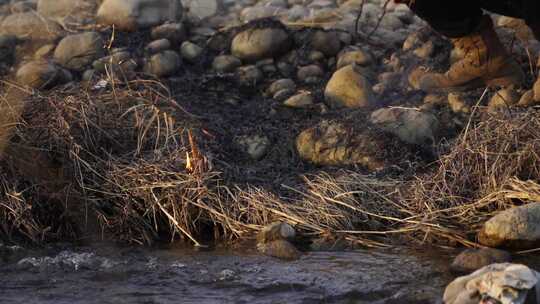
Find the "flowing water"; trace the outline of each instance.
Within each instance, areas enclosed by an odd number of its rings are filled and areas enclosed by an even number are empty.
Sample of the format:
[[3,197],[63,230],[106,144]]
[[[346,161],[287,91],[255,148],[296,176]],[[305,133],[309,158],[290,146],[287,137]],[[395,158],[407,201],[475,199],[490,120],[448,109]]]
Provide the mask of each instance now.
[[233,250],[197,251],[177,248],[157,249],[125,248],[102,246],[48,249],[34,252],[21,249],[4,247],[4,258],[0,265],[0,303],[44,303],[59,304],[92,303],[249,303],[436,303],[440,297],[445,285],[452,279],[447,268],[449,256],[439,253],[421,254],[404,251],[387,252],[379,251],[318,252],[307,253],[297,261],[287,262],[259,255],[247,249]]

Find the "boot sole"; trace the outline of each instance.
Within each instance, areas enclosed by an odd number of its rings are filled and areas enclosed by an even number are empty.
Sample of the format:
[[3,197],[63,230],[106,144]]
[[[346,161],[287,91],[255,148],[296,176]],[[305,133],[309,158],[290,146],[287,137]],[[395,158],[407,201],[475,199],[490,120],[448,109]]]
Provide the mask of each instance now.
[[446,94],[456,92],[463,92],[468,91],[479,88],[486,85],[486,82],[480,78],[478,78],[468,82],[468,83],[462,86],[458,86],[448,87],[423,89],[423,91],[427,92],[428,93],[437,93],[441,94],[442,93]]
[[475,79],[470,81],[465,85],[461,86],[450,87],[440,88],[433,88],[425,90],[428,93],[444,93],[463,92],[472,90],[477,89],[483,87],[495,88],[500,87],[507,87],[515,85],[519,85],[523,83],[524,80],[512,79],[507,76],[503,76],[501,77],[495,78],[487,80],[480,78]]

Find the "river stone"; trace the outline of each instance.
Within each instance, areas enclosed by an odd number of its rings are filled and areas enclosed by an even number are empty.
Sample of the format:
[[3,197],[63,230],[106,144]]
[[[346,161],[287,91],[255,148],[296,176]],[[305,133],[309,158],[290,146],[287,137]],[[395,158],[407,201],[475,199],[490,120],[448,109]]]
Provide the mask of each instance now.
[[171,42],[167,39],[164,38],[162,39],[155,40],[146,45],[145,50],[150,54],[154,54],[167,50],[171,48]]
[[37,89],[48,89],[58,84],[66,82],[69,80],[68,74],[55,65],[46,61],[30,61],[19,68],[16,74],[16,81],[21,85]]
[[312,94],[309,92],[304,92],[297,94],[287,99],[283,104],[284,105],[288,107],[295,108],[305,108],[309,107],[314,104]]
[[131,61],[132,56],[130,52],[121,49],[119,50],[113,50],[111,55],[106,56],[98,59],[93,62],[92,65],[93,68],[101,73],[106,72],[106,67],[109,66],[116,67],[128,61]]
[[245,8],[241,11],[240,16],[241,20],[245,22],[249,22],[281,15],[287,12],[283,8],[279,7],[267,6],[251,6]]
[[483,245],[491,247],[509,247],[523,249],[532,248],[540,242],[540,203],[531,203],[526,205],[509,209],[499,213],[487,221],[483,226],[478,235],[479,242]]
[[465,101],[461,94],[457,93],[449,93],[448,96],[448,103],[450,107],[451,110],[455,113],[466,113],[464,114],[470,113],[470,108]]
[[313,65],[304,66],[299,68],[297,72],[297,77],[300,81],[305,82],[310,82],[307,80],[312,79],[320,79],[324,76],[324,72],[322,68],[318,65],[316,64],[311,64]]
[[325,59],[325,54],[319,51],[311,51],[310,53],[309,51],[308,57],[309,61],[314,62],[323,62]]
[[370,65],[373,61],[373,60],[369,54],[362,50],[358,49],[358,50],[347,51],[342,53],[343,54],[339,55],[337,65],[337,69],[340,69],[348,65],[350,65],[354,63],[358,65],[363,66]]
[[231,48],[231,53],[238,58],[244,61],[251,62],[257,61],[266,58],[271,58],[279,56],[287,52],[292,47],[292,42],[287,31],[281,27],[264,27],[260,28],[256,27],[252,27],[239,33],[233,38]]
[[143,70],[147,73],[151,74],[159,78],[164,77],[170,76],[176,73],[180,69],[181,63],[181,59],[179,55],[175,52],[171,50],[166,50],[162,52],[154,55],[150,57],[149,62],[148,60]]
[[521,107],[529,107],[538,104],[538,100],[537,102],[534,98],[534,91],[532,90],[528,90],[522,95],[517,105]]
[[436,142],[436,138],[439,131],[440,125],[439,121],[433,114],[420,111],[416,109],[406,108],[384,108],[376,111],[371,114],[370,121],[386,132],[393,134],[405,142],[410,144],[414,144],[422,146],[428,146],[432,145]]
[[272,96],[275,101],[280,102],[284,102],[288,99],[294,95],[295,95],[296,91],[295,90],[287,89],[283,89],[278,91]]
[[237,68],[241,66],[242,63],[241,60],[234,56],[228,55],[221,55],[215,57],[212,64],[212,68],[217,72],[227,73],[234,72]]
[[196,44],[189,41],[185,41],[181,46],[180,48],[180,52],[183,58],[188,61],[191,62],[196,62],[201,56],[204,50],[204,49]]
[[56,46],[55,44],[46,44],[38,49],[34,54],[34,59],[39,60],[39,59],[43,59],[54,56],[54,53]]
[[260,252],[268,256],[269,256],[285,260],[295,260],[301,257],[301,253],[293,244],[288,241],[284,240],[277,240],[267,243],[261,243],[257,244],[257,247]]
[[239,137],[237,141],[239,145],[243,147],[246,153],[254,160],[259,160],[263,158],[266,154],[270,146],[270,141],[267,136],[254,135],[252,136],[243,136]]
[[488,107],[492,111],[500,109],[506,109],[517,104],[521,97],[514,88],[505,88],[496,92],[490,100]]
[[195,17],[200,20],[216,15],[222,7],[222,0],[188,0],[184,2],[186,10],[191,17]]
[[284,240],[293,241],[296,236],[296,231],[292,226],[287,223],[279,222],[275,222],[266,226],[258,233],[257,238],[257,243],[266,243],[277,240]]
[[258,67],[254,65],[246,65],[248,66],[243,66],[236,69],[236,78],[238,82],[241,86],[250,87],[254,87],[264,79],[264,75]]
[[385,148],[385,143],[378,138],[367,133],[359,133],[345,126],[345,124],[334,122],[324,121],[319,124],[302,132],[296,139],[296,147],[300,157],[305,160],[318,165],[352,165],[356,164],[361,165],[372,171],[376,171],[384,168],[384,159],[380,158],[381,153]]
[[156,40],[161,39],[166,39],[170,41],[175,44],[179,44],[186,40],[187,34],[186,29],[183,23],[167,23],[154,27],[151,31],[151,35],[152,39]]
[[183,8],[180,0],[104,0],[97,13],[97,17],[98,23],[105,25],[114,25],[116,29],[124,31],[135,31],[139,29],[143,29],[158,25],[168,21],[175,22],[182,19],[183,12]]
[[102,57],[104,54],[104,41],[98,33],[94,32],[86,32],[86,33],[70,35],[62,39],[56,48],[54,54],[54,58],[57,63],[69,69],[81,72],[96,59]]
[[511,256],[508,252],[500,250],[489,248],[484,248],[482,249],[468,249],[459,254],[454,260],[450,267],[451,270],[458,273],[470,273],[482,268],[491,264],[498,263],[503,263],[511,261]]
[[331,57],[336,55],[340,52],[341,48],[341,43],[339,35],[334,31],[327,31],[319,30],[314,32],[311,38],[311,42],[310,43],[312,48],[316,50],[321,52],[328,57]]
[[3,20],[0,26],[0,34],[4,34],[13,35],[20,39],[29,39],[37,41],[51,41],[55,40],[61,36],[62,32],[60,25],[53,21],[47,19],[34,12],[28,12],[26,13],[19,13],[10,15]]
[[288,78],[285,78],[274,81],[267,90],[267,95],[269,96],[273,96],[278,92],[282,90],[289,90],[293,91],[296,90],[296,85],[294,81],[292,79]]
[[58,19],[63,20],[67,18],[80,21],[83,18],[94,18],[97,8],[97,4],[95,0],[38,0],[37,5],[37,12],[43,16],[56,20]]
[[534,96],[534,100],[540,102],[540,77],[539,77],[534,84],[533,89]]
[[365,76],[358,72],[356,65],[349,65],[340,69],[333,74],[327,85],[324,93],[327,104],[335,108],[345,107],[350,108],[364,108],[374,106],[376,103],[372,88]]

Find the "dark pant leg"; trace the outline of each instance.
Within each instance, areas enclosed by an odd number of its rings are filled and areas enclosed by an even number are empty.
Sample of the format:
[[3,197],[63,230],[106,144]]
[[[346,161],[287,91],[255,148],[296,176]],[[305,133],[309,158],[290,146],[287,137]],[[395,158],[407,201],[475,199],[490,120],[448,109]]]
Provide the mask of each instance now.
[[478,25],[483,14],[479,0],[415,0],[410,4],[410,8],[421,18],[428,22],[433,29],[444,35],[452,38],[465,36],[473,31]]
[[481,7],[492,12],[503,15],[517,18],[524,19],[527,24],[533,31],[537,39],[540,38],[540,0],[481,0]]
[[437,31],[444,35],[452,38],[464,36],[470,33],[477,27],[481,19],[483,9],[502,15],[525,19],[526,23],[530,26],[538,40],[540,37],[540,0],[449,0],[414,0],[410,6],[413,11],[420,17],[425,20]]

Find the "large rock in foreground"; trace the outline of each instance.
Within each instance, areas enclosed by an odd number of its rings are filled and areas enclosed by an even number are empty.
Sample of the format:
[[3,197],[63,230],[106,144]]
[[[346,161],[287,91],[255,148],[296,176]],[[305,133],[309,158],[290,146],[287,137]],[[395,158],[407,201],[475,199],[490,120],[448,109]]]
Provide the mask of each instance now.
[[292,45],[292,41],[289,36],[289,34],[284,27],[271,24],[272,25],[261,27],[251,27],[237,34],[233,39],[231,47],[231,51],[234,56],[246,62],[253,62],[261,59],[277,57],[288,51]]
[[54,59],[61,65],[69,69],[77,71],[83,71],[85,67],[90,65],[94,60],[104,56],[104,42],[99,34],[95,32],[86,32],[86,33],[71,35],[62,39],[55,50],[54,55]]
[[370,170],[379,170],[384,168],[384,157],[381,151],[385,151],[385,143],[376,137],[367,133],[358,133],[342,124],[333,122],[324,121],[315,127],[303,131],[298,137],[296,141],[296,147],[301,158],[318,165],[351,165],[356,164],[361,165]]
[[10,15],[4,19],[0,25],[0,33],[11,35],[13,35],[20,39],[29,39],[39,41],[51,41],[55,40],[62,35],[62,29],[56,22],[49,20],[42,16],[34,12],[28,12],[26,13],[18,13]]
[[490,303],[537,303],[533,292],[528,292],[538,284],[539,274],[535,271],[523,265],[515,264],[503,263],[489,265],[467,276],[459,277],[448,285],[444,293],[443,303],[448,304],[467,304]]
[[372,87],[368,80],[360,73],[355,64],[344,67],[335,72],[328,83],[325,90],[325,98],[327,103],[334,108],[344,107],[351,108],[363,108],[370,107],[375,105],[375,98],[373,94]]
[[182,5],[180,0],[105,0],[99,8],[97,15],[98,22],[105,25],[114,25],[117,29],[125,31],[134,31],[158,25],[168,21],[174,22],[178,21],[182,18],[183,12]]
[[540,243],[540,203],[532,203],[527,205],[509,209],[498,214],[486,222],[480,231],[478,237],[480,243],[490,247],[508,247],[525,249],[534,247]]

